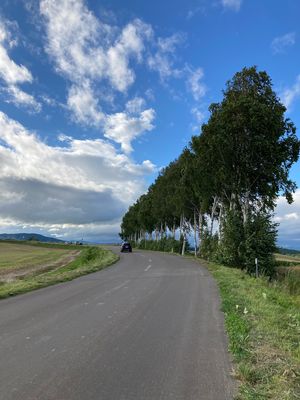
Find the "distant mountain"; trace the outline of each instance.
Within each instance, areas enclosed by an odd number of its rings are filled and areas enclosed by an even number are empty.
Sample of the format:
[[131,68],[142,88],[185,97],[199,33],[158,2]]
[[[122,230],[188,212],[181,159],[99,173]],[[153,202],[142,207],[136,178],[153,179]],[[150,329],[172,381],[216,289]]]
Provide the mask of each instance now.
[[284,255],[298,255],[300,254],[300,250],[290,249],[279,247],[278,250],[278,252]]
[[45,242],[52,243],[64,243],[63,241],[53,237],[47,237],[39,234],[33,233],[23,233],[9,234],[3,233],[5,234],[0,234],[0,240],[13,240],[28,241],[32,240],[33,241]]

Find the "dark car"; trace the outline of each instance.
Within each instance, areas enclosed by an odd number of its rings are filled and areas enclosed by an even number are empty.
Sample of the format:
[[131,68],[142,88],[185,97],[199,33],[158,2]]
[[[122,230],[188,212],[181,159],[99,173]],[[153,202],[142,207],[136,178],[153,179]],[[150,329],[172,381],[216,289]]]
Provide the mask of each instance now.
[[121,247],[121,252],[132,252],[132,248],[130,243],[126,242],[124,242]]

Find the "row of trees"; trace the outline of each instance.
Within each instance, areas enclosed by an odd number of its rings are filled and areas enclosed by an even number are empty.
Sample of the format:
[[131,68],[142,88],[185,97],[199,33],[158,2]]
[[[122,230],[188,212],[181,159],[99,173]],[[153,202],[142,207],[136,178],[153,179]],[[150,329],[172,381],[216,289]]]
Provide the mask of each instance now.
[[155,182],[149,187],[148,192],[140,197],[124,216],[121,227],[121,237],[140,243],[156,243],[163,240],[166,244],[168,237],[173,244],[176,239],[181,241],[181,251],[184,255],[187,240],[193,236],[195,254],[220,261],[228,265],[239,266],[252,272],[254,267],[254,258],[259,257],[260,270],[270,275],[272,271],[272,254],[274,250],[277,232],[276,226],[272,221],[272,214],[279,194],[283,194],[290,204],[296,185],[289,177],[290,167],[298,160],[300,145],[294,124],[284,116],[286,109],[273,91],[271,79],[266,72],[250,67],[239,72],[227,83],[222,102],[211,104],[209,121],[202,125],[200,136],[193,136],[189,144],[178,158],[161,171]]

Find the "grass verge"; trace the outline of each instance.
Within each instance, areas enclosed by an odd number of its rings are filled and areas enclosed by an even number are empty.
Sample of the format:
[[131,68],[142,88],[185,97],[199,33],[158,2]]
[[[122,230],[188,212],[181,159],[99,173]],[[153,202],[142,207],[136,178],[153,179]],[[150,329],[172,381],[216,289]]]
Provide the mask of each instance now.
[[283,400],[300,399],[300,294],[290,294],[281,283],[270,283],[264,278],[254,279],[240,270],[209,263],[208,268],[219,284],[222,300],[222,305],[225,316],[225,321],[229,339],[230,350],[234,357],[236,378],[240,381],[238,400],[254,400],[262,399]]
[[23,279],[19,279],[13,282],[0,284],[0,299],[34,290],[58,283],[68,281],[83,275],[98,271],[116,262],[120,258],[110,251],[97,246],[85,246],[80,248],[81,252],[77,258],[66,266],[34,276],[26,277]]

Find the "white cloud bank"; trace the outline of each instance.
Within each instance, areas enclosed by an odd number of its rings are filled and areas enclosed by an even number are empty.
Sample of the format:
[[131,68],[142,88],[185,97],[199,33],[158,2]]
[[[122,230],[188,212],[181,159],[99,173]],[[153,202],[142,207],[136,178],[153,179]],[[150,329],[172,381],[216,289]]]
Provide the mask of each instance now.
[[127,207],[145,190],[143,178],[145,174],[153,172],[155,168],[151,162],[147,160],[140,164],[135,164],[128,156],[118,153],[112,144],[100,139],[94,140],[77,140],[64,136],[63,147],[52,147],[42,142],[34,133],[30,132],[17,122],[0,111],[0,129],[1,133],[0,152],[0,219],[2,226],[34,226],[46,229],[56,229],[56,235],[61,233],[70,237],[75,231],[86,230],[97,232],[102,230],[104,225],[109,232],[118,233],[120,220]]

